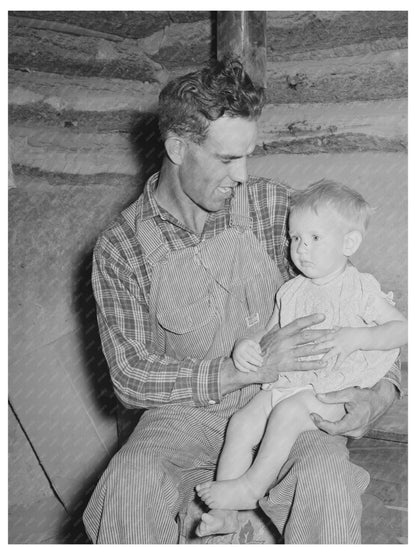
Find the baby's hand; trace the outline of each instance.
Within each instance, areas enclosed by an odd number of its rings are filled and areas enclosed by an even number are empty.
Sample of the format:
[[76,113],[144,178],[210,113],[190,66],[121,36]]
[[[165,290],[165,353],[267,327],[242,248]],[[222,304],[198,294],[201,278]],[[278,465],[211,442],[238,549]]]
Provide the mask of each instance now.
[[236,342],[232,355],[233,361],[237,369],[242,372],[248,372],[255,371],[263,364],[263,358],[261,355],[261,349],[259,344],[254,340],[243,338]]
[[336,362],[334,368],[338,368],[351,353],[361,348],[360,339],[361,339],[360,328],[344,327],[337,327],[330,332],[321,345],[331,349],[323,356],[322,360],[327,360],[336,357]]

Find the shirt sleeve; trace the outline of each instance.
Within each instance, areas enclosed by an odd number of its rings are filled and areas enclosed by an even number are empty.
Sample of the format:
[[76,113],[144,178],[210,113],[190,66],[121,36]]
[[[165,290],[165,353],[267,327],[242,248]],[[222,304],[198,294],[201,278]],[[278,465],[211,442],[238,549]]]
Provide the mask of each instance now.
[[94,249],[93,262],[92,283],[97,306],[97,316],[103,351],[107,361],[116,396],[126,408],[148,408],[168,404],[178,403],[199,406],[219,402],[221,396],[219,380],[221,365],[225,358],[219,358],[212,360],[197,360],[189,358],[179,361],[157,353],[152,335],[148,306],[137,276],[115,246],[102,235]]

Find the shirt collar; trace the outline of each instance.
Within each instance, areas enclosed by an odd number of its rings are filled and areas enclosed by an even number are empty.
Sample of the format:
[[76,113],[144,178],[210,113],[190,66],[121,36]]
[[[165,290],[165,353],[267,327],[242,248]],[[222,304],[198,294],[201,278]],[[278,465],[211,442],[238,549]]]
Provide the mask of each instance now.
[[[185,226],[175,218],[166,210],[157,203],[154,194],[154,192],[158,182],[160,172],[157,172],[147,179],[147,181],[137,207],[136,221],[142,221],[158,217],[163,220],[167,220],[181,227]],[[231,198],[226,201],[224,209],[209,215],[208,222],[208,229],[216,227],[215,223],[223,222],[221,223],[225,227],[229,215],[231,204]]]
[[144,188],[137,210],[137,219],[142,221],[147,220],[153,218],[157,216],[161,216],[161,209],[157,203],[154,196],[154,191],[158,181],[159,175],[159,171],[150,177],[147,181]]
[[184,227],[184,225],[165,209],[158,204],[155,198],[154,192],[158,182],[160,172],[157,172],[150,177],[147,181],[142,194],[141,201],[138,206],[137,211],[136,221],[141,221],[156,218],[169,221],[174,224],[180,227]]

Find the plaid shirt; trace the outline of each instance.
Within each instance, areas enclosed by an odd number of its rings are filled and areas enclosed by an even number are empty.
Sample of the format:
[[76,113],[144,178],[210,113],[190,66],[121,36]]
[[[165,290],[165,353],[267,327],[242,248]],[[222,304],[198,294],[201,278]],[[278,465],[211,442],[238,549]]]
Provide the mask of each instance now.
[[[221,400],[220,382],[219,378],[224,357],[211,360],[197,360],[189,358],[179,361],[157,353],[154,347],[148,307],[152,275],[152,269],[146,258],[134,232],[123,216],[119,216],[100,236],[94,249],[92,283],[97,304],[97,314],[103,349],[109,368],[116,395],[127,408],[148,408],[169,403],[177,403],[201,406]],[[288,214],[290,189],[286,186],[267,179],[250,177],[248,183],[250,213],[253,223],[253,233],[280,270],[285,281],[293,275],[288,263],[287,218]],[[136,202],[137,223],[153,217],[160,228],[169,249],[176,250],[195,246],[202,240],[208,240],[226,229],[229,223],[231,198],[222,210],[208,215],[202,235],[197,235],[156,203],[153,193],[158,177],[156,173],[148,180],[143,193]],[[391,371],[387,377],[398,386],[397,372]]]

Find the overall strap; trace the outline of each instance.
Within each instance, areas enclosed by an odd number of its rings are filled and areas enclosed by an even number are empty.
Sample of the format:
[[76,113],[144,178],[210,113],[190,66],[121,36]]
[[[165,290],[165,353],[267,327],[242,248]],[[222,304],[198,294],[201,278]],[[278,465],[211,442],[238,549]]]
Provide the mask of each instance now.
[[122,215],[137,237],[144,252],[144,254],[149,264],[154,265],[167,255],[170,251],[170,250],[166,243],[161,230],[153,218],[145,220],[137,220],[137,209],[135,203],[123,211]]
[[249,214],[249,208],[248,189],[246,183],[243,183],[239,186],[237,186],[234,198],[233,197],[230,215],[230,226],[236,228],[241,231],[252,229],[253,221]]

